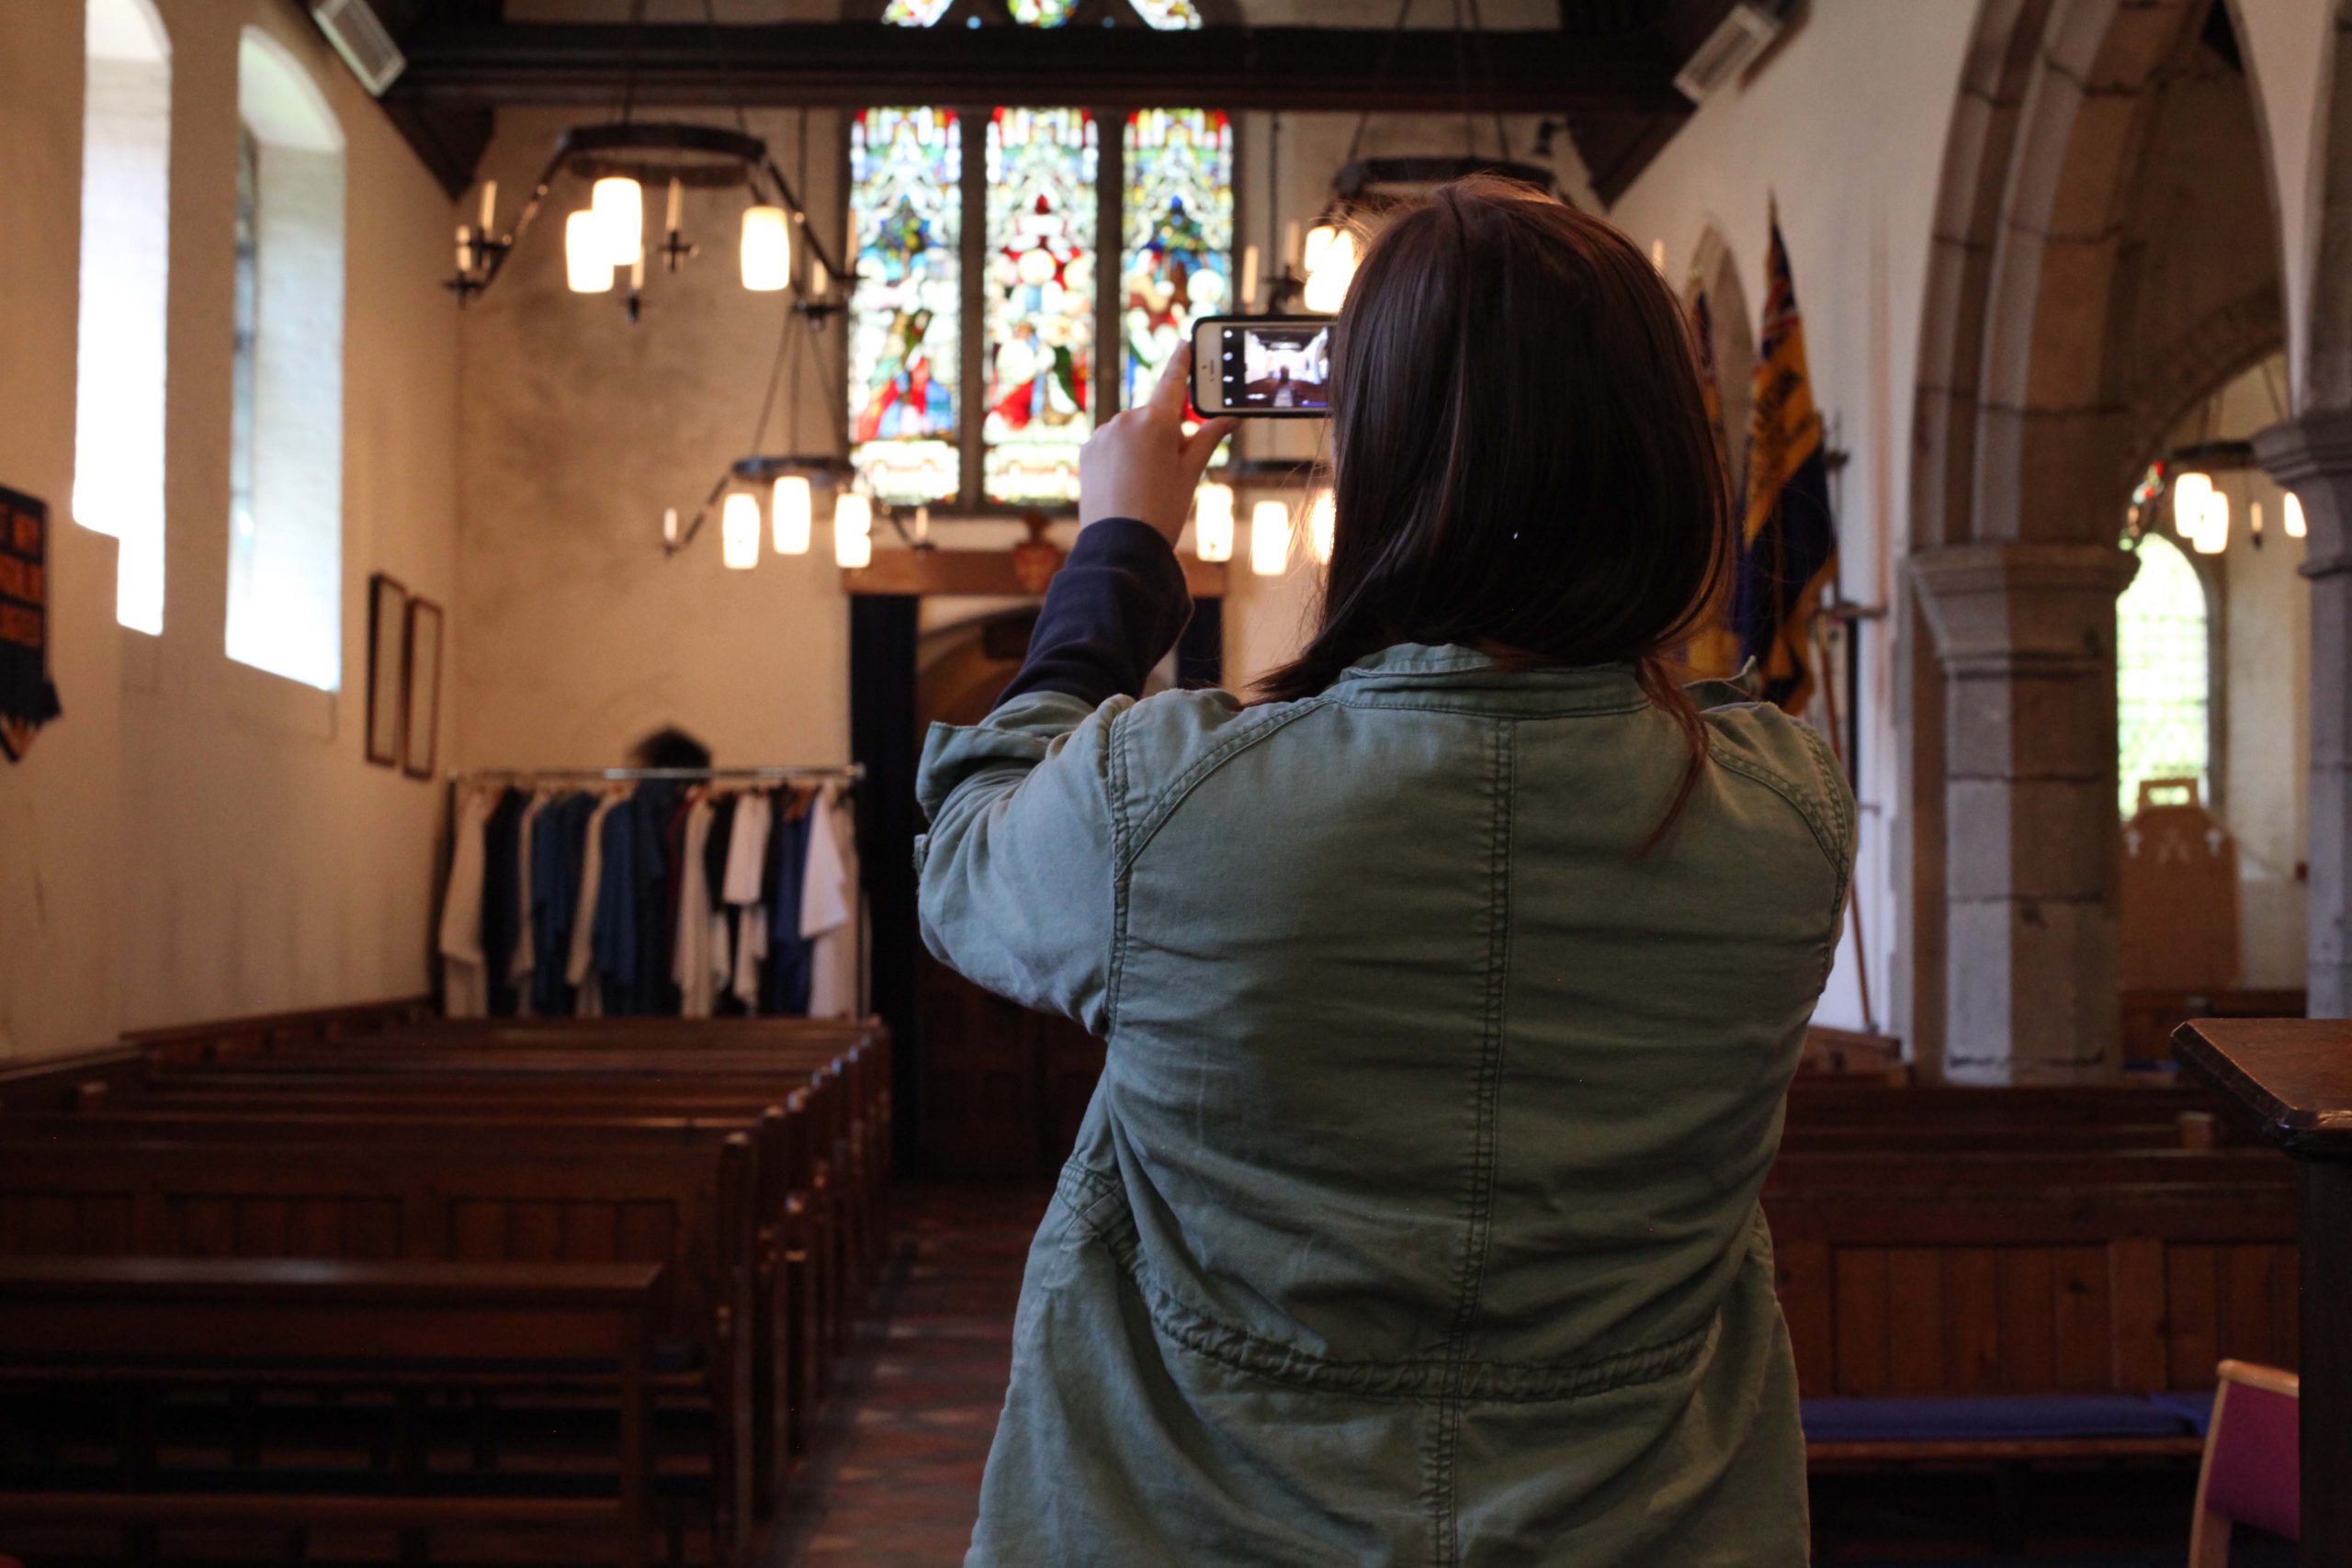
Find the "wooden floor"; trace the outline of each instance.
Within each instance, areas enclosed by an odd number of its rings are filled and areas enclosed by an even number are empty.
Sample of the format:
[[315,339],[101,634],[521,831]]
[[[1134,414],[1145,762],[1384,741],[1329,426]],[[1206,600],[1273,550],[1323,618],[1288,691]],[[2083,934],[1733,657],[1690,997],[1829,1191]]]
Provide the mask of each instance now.
[[[1049,1197],[1045,1190],[903,1185],[895,1190],[892,1207],[899,1245],[818,1434],[816,1453],[799,1481],[786,1517],[805,1522],[781,1539],[774,1568],[957,1568],[968,1542],[985,1458],[1003,1397],[1012,1321],[1026,1247]],[[2179,1568],[2194,1472],[2173,1475],[2045,1477],[2033,1484],[2031,1556],[1994,1559],[1985,1554],[1983,1522],[1991,1502],[1989,1481],[1970,1477],[1846,1477],[1816,1485],[1813,1504],[1825,1562],[1849,1568],[1923,1562],[2004,1568]],[[2291,1548],[2247,1544],[2232,1568],[2281,1568],[2293,1561]]]

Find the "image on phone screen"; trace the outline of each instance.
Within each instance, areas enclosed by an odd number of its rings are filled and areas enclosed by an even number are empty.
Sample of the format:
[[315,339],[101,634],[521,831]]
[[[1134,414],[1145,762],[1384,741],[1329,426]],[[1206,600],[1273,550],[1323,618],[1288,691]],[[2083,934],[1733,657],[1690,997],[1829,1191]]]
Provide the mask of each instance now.
[[[1329,412],[1331,370],[1331,319],[1317,317],[1298,319],[1223,319],[1201,324],[1201,333],[1216,334],[1213,342],[1202,342],[1196,363],[1195,389],[1211,394],[1201,400],[1204,412],[1244,415],[1317,415]],[[1214,386],[1206,383],[1213,366]]]

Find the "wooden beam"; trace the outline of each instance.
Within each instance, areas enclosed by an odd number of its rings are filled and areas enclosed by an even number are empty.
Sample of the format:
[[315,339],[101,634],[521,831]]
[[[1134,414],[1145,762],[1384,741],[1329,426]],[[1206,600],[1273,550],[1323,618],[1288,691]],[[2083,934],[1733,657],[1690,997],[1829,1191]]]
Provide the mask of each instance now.
[[430,103],[607,105],[617,100],[634,58],[638,103],[707,107],[729,103],[851,106],[893,102],[1001,102],[1457,113],[1466,96],[1474,111],[1673,113],[1689,107],[1670,84],[1675,63],[1649,35],[1532,30],[1488,33],[1466,48],[1459,71],[1450,32],[1410,33],[1393,50],[1388,29],[1290,27],[1166,32],[1142,28],[902,28],[865,23],[731,25],[725,28],[723,65],[702,25],[649,25],[636,34],[621,24],[423,25],[401,42],[410,63],[388,97]]

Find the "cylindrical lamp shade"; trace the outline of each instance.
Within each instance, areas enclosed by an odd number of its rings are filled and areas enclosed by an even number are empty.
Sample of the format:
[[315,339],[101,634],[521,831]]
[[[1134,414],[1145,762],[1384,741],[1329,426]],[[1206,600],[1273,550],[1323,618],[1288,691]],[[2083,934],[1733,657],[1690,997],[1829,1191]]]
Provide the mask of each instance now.
[[870,566],[872,559],[871,521],[871,501],[865,494],[845,491],[837,498],[834,514],[834,536],[836,564],[843,569],[857,570]]
[[1309,269],[1302,299],[1308,310],[1317,313],[1335,313],[1342,307],[1358,265],[1358,248],[1352,234],[1340,230],[1324,249],[1321,265]]
[[1227,562],[1233,558],[1235,494],[1228,485],[1212,482],[1201,485],[1196,491],[1194,521],[1194,548],[1198,559],[1211,563]]
[[2230,509],[2227,493],[2215,487],[2211,492],[2202,508],[2202,525],[2195,539],[2195,547],[2200,554],[2216,555],[2223,553],[2227,547],[2230,525]]
[[2180,474],[2171,483],[2170,495],[2175,528],[2180,536],[2194,543],[2200,539],[2210,502],[2214,492],[2210,475],[2192,471]]
[[1280,575],[1287,570],[1292,542],[1292,523],[1288,506],[1281,501],[1269,500],[1256,502],[1252,517],[1251,562],[1253,571],[1260,576]]
[[758,564],[761,526],[758,502],[751,493],[739,491],[727,494],[722,512],[722,558],[727,568],[739,570],[752,570]]
[[1301,255],[1303,272],[1310,275],[1320,268],[1340,231],[1336,226],[1319,221],[1306,232]]
[[784,208],[762,205],[750,208],[744,213],[741,243],[741,272],[743,288],[753,292],[772,292],[786,289],[790,282],[790,234],[788,215]]
[[571,291],[583,293],[606,293],[612,288],[615,268],[605,246],[603,228],[594,211],[585,209],[572,212],[567,220],[565,232],[567,280]]
[[624,176],[608,176],[597,179],[592,188],[592,209],[604,235],[608,255],[615,266],[628,266],[642,258],[643,218],[642,187],[637,180]]
[[811,549],[813,504],[810,482],[804,475],[786,475],[776,479],[772,491],[771,512],[774,548],[780,555],[805,555]]
[[1317,563],[1328,565],[1332,558],[1336,530],[1336,505],[1333,491],[1327,487],[1317,491],[1309,508],[1307,528],[1310,547]]
[[2283,528],[2287,536],[2301,539],[2307,536],[2307,520],[2298,495],[2291,491],[2285,494],[2283,508]]

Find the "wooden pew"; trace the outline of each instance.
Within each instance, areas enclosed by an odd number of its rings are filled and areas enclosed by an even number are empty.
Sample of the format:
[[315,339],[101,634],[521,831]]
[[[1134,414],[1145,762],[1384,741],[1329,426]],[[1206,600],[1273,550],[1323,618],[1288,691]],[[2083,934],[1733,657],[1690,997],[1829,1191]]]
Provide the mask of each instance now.
[[656,1392],[710,1411],[710,1530],[716,1562],[747,1562],[756,1551],[752,1359],[754,1145],[737,1133],[712,1148],[688,1141],[628,1148],[612,1134],[575,1149],[511,1149],[483,1139],[402,1142],[389,1134],[367,1144],[269,1144],[243,1158],[228,1157],[219,1141],[28,1142],[0,1138],[0,1256],[277,1257],[373,1261],[658,1262],[669,1265],[673,1295],[655,1329],[662,1343],[680,1347],[691,1370],[657,1375]]
[[[647,1561],[650,1393],[655,1326],[665,1315],[666,1265],[652,1262],[560,1265],[88,1258],[0,1258],[0,1393],[69,1385],[81,1399],[111,1388],[128,1398],[114,1485],[96,1491],[40,1468],[0,1493],[0,1526],[123,1524],[127,1559],[148,1554],[143,1533],[161,1524],[245,1525],[296,1534],[308,1526],[394,1528],[419,1556],[431,1527],[529,1523],[594,1540],[626,1568]],[[343,1475],[343,1490],[295,1494],[262,1487],[257,1451],[200,1488],[162,1464],[142,1392],[164,1385],[396,1391],[396,1426],[408,1425],[420,1389],[568,1385],[585,1379],[616,1388],[619,1415],[610,1496],[467,1495],[435,1486],[410,1431],[390,1434],[404,1462],[392,1477],[363,1468]]]

